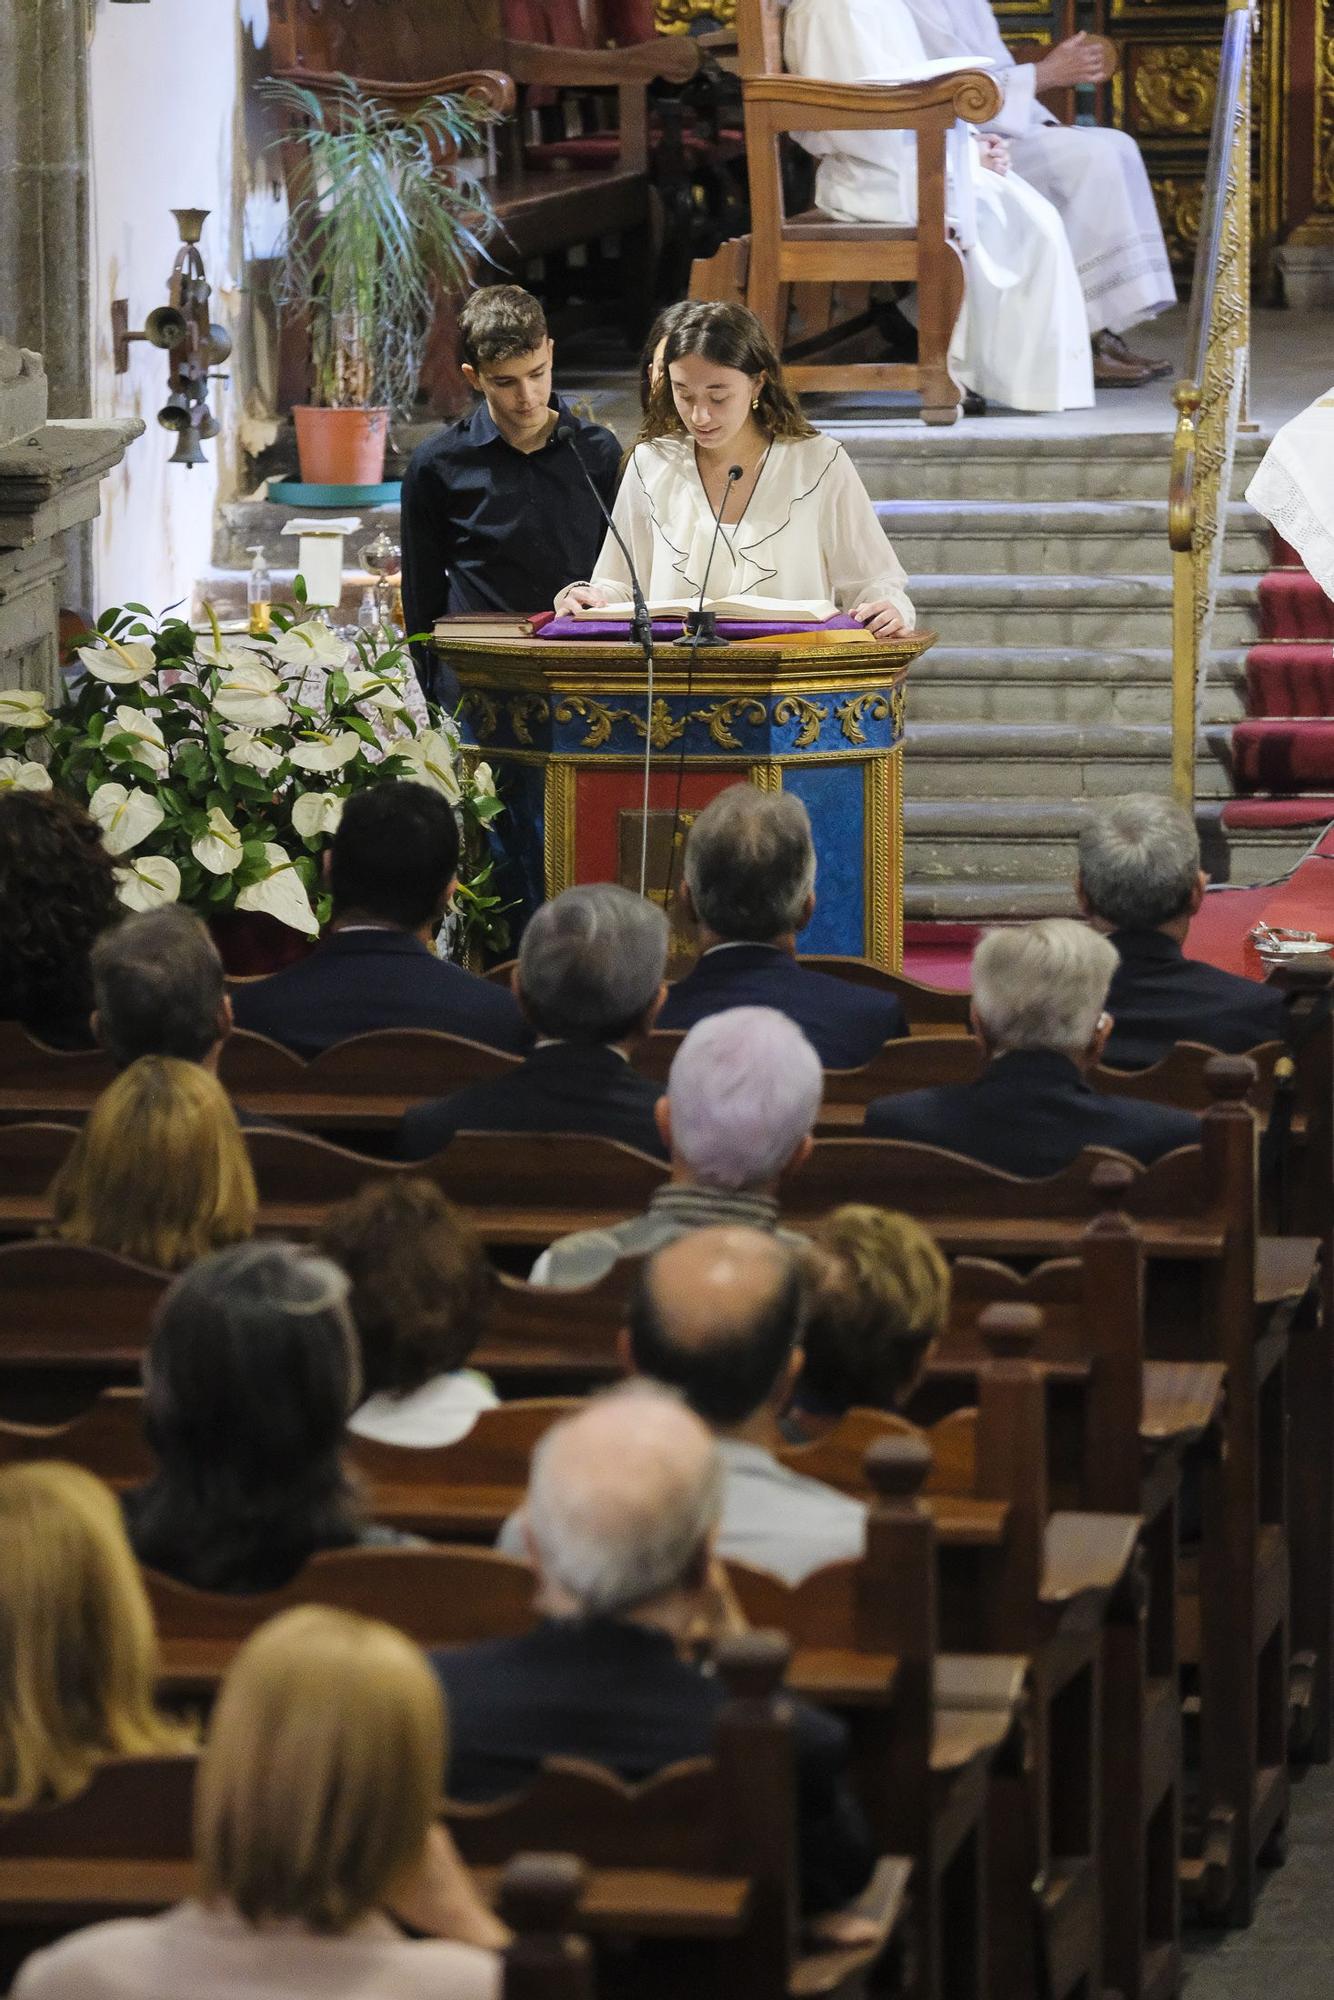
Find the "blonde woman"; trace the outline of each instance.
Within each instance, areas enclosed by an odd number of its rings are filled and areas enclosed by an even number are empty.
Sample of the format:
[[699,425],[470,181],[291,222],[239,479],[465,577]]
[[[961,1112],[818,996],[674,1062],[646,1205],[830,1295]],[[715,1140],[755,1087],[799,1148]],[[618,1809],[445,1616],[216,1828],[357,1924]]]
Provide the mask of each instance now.
[[71,1464],[40,1462],[0,1469],[0,1809],[20,1809],[61,1800],[81,1791],[104,1758],[185,1749],[189,1738],[156,1712],[153,1693],[159,1663],[151,1613],[115,1498],[98,1479]]
[[[199,1897],[155,1918],[117,1921],[78,1932],[27,1961],[11,1991],[19,2000],[265,2000],[338,1994],[340,2000],[494,2000],[501,1984],[498,1952],[508,1934],[482,1902],[445,1829],[435,1822],[447,1747],[440,1687],[419,1649],[387,1625],[319,1607],[305,1607],[270,1621],[243,1647],[225,1681],[201,1764],[195,1823]],[[394,1919],[427,1936],[409,1940]]]
[[206,1254],[251,1236],[258,1203],[253,1173],[234,1110],[219,1081],[198,1064],[175,1058],[149,1055],[132,1062],[102,1093],[51,1185],[50,1198],[56,1233],[67,1241],[93,1245],[165,1270],[179,1270]]
[[811,1229],[812,1247],[807,1267],[808,1313],[803,1335],[804,1363],[784,1425],[796,1440],[812,1440],[829,1432],[848,1409],[858,1407],[893,1410],[904,1402],[914,1386],[934,1342],[947,1328],[950,1304],[950,1269],[934,1238],[910,1215],[869,1205],[847,1204],[831,1212]]

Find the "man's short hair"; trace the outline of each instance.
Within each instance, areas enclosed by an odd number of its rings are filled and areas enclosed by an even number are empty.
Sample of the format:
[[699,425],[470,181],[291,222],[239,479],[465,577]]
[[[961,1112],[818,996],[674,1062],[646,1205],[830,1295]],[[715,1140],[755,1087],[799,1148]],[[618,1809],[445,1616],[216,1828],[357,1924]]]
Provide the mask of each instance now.
[[518,985],[526,1014],[541,1036],[589,1043],[621,1041],[640,1025],[661,987],[666,959],[669,926],[661,909],[638,894],[612,883],[577,885],[539,907],[525,927],[518,955]]
[[525,1517],[542,1576],[568,1594],[585,1616],[614,1616],[650,1602],[687,1582],[718,1524],[722,1506],[723,1470],[718,1447],[673,1393],[648,1381],[635,1381],[604,1393],[546,1432],[532,1454]]
[[452,807],[440,792],[412,780],[387,780],[349,796],[330,850],[330,882],[335,916],[354,909],[411,931],[419,929],[439,915],[459,863],[459,834]]
[[1199,840],[1191,813],[1173,799],[1163,795],[1133,794],[1098,807],[1083,824],[1078,843],[1079,879],[1092,914],[1117,929],[1154,930],[1187,912],[1201,865]]
[[760,1188],[773,1181],[813,1129],[823,1096],[823,1074],[818,1055],[798,1026],[773,1008],[740,1007],[706,1017],[689,1030],[671,1064],[667,1086],[671,1115],[672,1153],[702,1185],[724,1189]]
[[662,1252],[647,1260],[637,1276],[627,1315],[632,1360],[636,1372],[678,1391],[696,1414],[711,1426],[729,1428],[744,1422],[766,1403],[802,1334],[805,1295],[802,1270],[793,1254],[773,1238],[768,1238],[773,1255],[773,1284],[756,1298],[752,1309],[729,1324],[715,1324],[705,1339],[683,1338],[674,1323],[676,1301],[665,1293],[656,1269]]
[[467,301],[457,319],[463,360],[479,370],[530,352],[542,346],[549,336],[543,308],[537,299],[518,285],[506,284],[479,288]]
[[146,1054],[202,1062],[221,1037],[225,974],[217,948],[202,921],[185,907],[173,906],[128,917],[96,939],[91,955],[94,1006],[98,1015],[99,1039],[120,1069]]
[[796,930],[814,884],[816,864],[809,817],[804,803],[792,793],[764,793],[748,783],[737,783],[719,794],[702,810],[689,830],[683,871],[697,917],[710,931],[727,940],[766,942]]
[[972,965],[972,1003],[977,1022],[988,1044],[994,1051],[1052,1050],[1078,1060],[1092,1041],[1119,958],[1114,946],[1086,924],[1062,917],[991,930],[978,945]]

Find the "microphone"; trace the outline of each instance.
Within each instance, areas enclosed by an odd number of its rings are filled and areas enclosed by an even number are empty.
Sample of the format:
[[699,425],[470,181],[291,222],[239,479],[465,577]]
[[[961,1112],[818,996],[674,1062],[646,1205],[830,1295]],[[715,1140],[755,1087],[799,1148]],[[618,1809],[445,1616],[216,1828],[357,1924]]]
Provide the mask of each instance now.
[[737,463],[728,468],[725,489],[714,518],[714,532],[700,587],[699,600],[693,612],[687,613],[684,631],[674,643],[693,648],[721,648],[729,645],[730,641],[718,633],[716,614],[703,609],[712,562],[722,527],[722,517],[732,486],[744,476],[744,468]]
[[640,895],[647,898],[648,842],[654,689],[654,646],[651,617],[628,545],[575,443],[576,431],[567,428],[563,433],[610,533],[625,561],[630,579],[634,614],[630,629],[644,656],[646,678],[645,740],[641,813]]

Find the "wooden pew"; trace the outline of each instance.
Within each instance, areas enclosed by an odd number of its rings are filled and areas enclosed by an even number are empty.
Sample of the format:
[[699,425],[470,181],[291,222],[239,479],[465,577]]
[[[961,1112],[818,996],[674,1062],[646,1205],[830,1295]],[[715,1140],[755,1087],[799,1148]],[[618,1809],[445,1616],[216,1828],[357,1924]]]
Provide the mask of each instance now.
[[445,1096],[470,1083],[500,1076],[516,1067],[521,1058],[466,1039],[432,1031],[398,1029],[360,1035],[337,1044],[307,1060],[264,1036],[237,1030],[224,1042],[218,1073],[234,1102],[253,1114],[304,1130],[336,1134],[393,1131],[407,1110],[427,1099]]
[[99,1250],[52,1241],[24,1240],[0,1244],[0,1415],[32,1424],[55,1423],[86,1407],[109,1385],[137,1381],[153,1312],[169,1281],[168,1275]]
[[[0,1816],[0,1979],[7,1986],[30,1951],[84,1925],[118,1917],[153,1915],[194,1893],[193,1810],[197,1760],[193,1754],[110,1758],[97,1769],[85,1789],[67,1802]],[[586,1870],[571,1855],[531,1853],[515,1857],[494,1875],[494,1895],[500,1914],[516,1935],[507,1950],[502,2000],[592,2000],[591,1960],[586,1946],[572,1936],[576,1909],[588,1886]]]
[[[1206,1073],[1218,1099],[1203,1116],[1201,1146],[1181,1149],[1147,1169],[1134,1166],[1124,1205],[1142,1234],[1149,1270],[1147,1341],[1151,1358],[1174,1362],[1223,1362],[1228,1379],[1221,1464],[1208,1467],[1207,1496],[1223,1526],[1202,1541],[1198,1574],[1185,1574],[1182,1658],[1200,1670],[1202,1797],[1183,1886],[1212,1914],[1246,1922],[1253,1906],[1259,1856],[1277,1853],[1288,1810],[1286,1743],[1292,1709],[1288,1662],[1289,1553],[1286,1532],[1286,1327],[1274,1304],[1308,1289],[1317,1245],[1298,1239],[1258,1239],[1256,1226],[1255,1134],[1244,1099],[1255,1071],[1246,1058],[1214,1057]],[[864,1140],[818,1140],[811,1160],[787,1191],[794,1218],[822,1213],[855,1187],[859,1199],[907,1209],[932,1229],[947,1252],[1016,1258],[1049,1257],[1073,1250],[1098,1205],[1093,1184],[1099,1156],[1087,1152],[1061,1174],[1032,1182],[994,1172],[935,1149]],[[1234,1885],[1219,1901],[1220,1882]]]

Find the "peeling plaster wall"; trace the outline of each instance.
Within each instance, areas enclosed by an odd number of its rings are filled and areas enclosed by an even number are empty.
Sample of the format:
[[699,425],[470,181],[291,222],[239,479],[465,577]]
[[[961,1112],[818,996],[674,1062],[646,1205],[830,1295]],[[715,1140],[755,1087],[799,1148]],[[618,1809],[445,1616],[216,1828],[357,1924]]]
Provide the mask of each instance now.
[[[210,566],[216,506],[236,493],[242,420],[260,414],[268,400],[255,384],[268,373],[263,325],[251,325],[246,245],[270,246],[283,214],[262,159],[264,115],[250,88],[266,69],[267,0],[153,0],[133,7],[94,0],[89,55],[90,97],[93,413],[142,416],[148,430],[105,484],[94,552],[96,609],[132,597],[156,609],[190,597]],[[188,469],[168,463],[176,440],[155,422],[167,392],[166,355],[144,341],[131,345],[129,372],[115,374],[110,321],[111,300],[127,298],[131,328],[141,328],[148,311],[162,302],[179,242],[172,206],[209,208],[201,246],[212,288],[211,311],[233,334],[228,383],[211,385],[210,407],[222,428],[204,447],[207,463]]]

